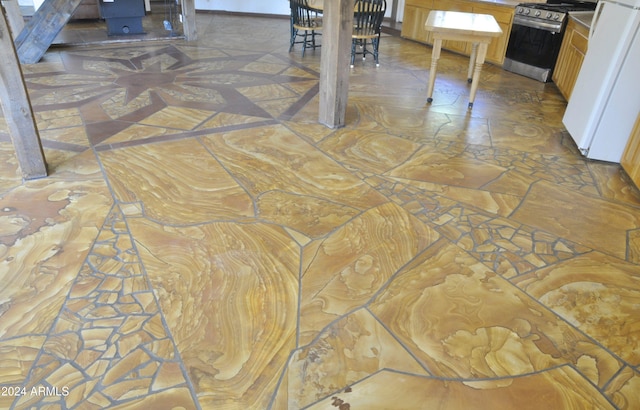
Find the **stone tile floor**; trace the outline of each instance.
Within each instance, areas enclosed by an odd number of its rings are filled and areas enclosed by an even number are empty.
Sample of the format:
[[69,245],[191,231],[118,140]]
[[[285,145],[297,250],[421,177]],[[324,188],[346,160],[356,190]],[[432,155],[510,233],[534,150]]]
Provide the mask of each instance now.
[[4,121],[0,129],[0,408],[21,409],[349,409],[638,409],[640,404],[640,194],[618,165],[584,160],[560,123],[566,103],[552,83],[544,84],[487,65],[472,112],[467,109],[466,58],[443,52],[433,104],[424,104],[431,48],[393,36],[382,37],[379,69],[370,61],[358,62],[351,72],[346,127],[331,130],[317,123],[319,52],[288,52],[288,19],[208,14],[197,14],[198,39],[51,48],[40,63],[23,67],[51,175],[43,180],[22,181]]

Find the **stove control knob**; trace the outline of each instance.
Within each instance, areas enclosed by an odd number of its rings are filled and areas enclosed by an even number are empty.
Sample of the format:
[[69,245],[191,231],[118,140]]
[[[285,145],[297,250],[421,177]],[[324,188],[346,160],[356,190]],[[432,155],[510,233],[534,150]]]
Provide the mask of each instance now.
[[525,10],[521,7],[518,7],[516,12],[519,14],[522,14],[524,11]]
[[524,12],[525,15],[531,14],[530,13],[531,10],[529,9],[525,9]]
[[551,19],[552,17],[552,13],[548,12],[546,15],[547,20],[548,19]]
[[539,10],[535,12],[535,16],[538,17],[542,14],[541,13]]
[[554,20],[558,20],[560,19],[560,15],[559,14],[555,14],[554,16]]

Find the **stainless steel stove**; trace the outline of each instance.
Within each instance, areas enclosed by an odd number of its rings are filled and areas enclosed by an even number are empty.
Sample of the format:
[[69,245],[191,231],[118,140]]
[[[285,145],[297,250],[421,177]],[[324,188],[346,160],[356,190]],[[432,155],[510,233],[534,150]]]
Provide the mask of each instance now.
[[549,82],[557,59],[569,11],[590,11],[595,9],[596,2],[584,1],[572,1],[568,0],[560,2],[538,3],[523,3],[516,6],[515,14],[503,69],[516,73],[544,82]]

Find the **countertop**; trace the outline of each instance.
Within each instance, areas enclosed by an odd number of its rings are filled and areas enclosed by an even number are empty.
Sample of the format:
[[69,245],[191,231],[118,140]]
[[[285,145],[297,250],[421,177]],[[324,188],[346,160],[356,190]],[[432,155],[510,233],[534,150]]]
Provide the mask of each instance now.
[[569,12],[569,16],[577,22],[582,25],[588,29],[590,29],[592,20],[594,13],[594,11],[575,11],[573,12]]
[[[515,6],[524,2],[535,3],[546,3],[546,0],[468,0],[475,3],[502,6],[511,7],[515,8]],[[420,6],[420,0],[414,0],[409,4],[416,6]]]
[[[489,4],[514,7],[528,0],[472,0],[478,3],[485,3]],[[542,1],[540,2],[544,2],[546,1]]]
[[545,0],[531,0],[533,1],[525,0],[470,0],[477,3],[491,4],[494,5],[507,6],[514,7],[526,1],[529,2],[544,3],[547,1]]

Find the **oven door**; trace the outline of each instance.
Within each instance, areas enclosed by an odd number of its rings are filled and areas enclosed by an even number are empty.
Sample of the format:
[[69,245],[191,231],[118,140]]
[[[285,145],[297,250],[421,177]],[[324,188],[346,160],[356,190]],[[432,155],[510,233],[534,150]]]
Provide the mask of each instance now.
[[546,26],[538,22],[532,23],[525,19],[514,19],[506,52],[505,69],[545,82],[549,81],[558,56],[562,40],[562,25],[560,24]]

